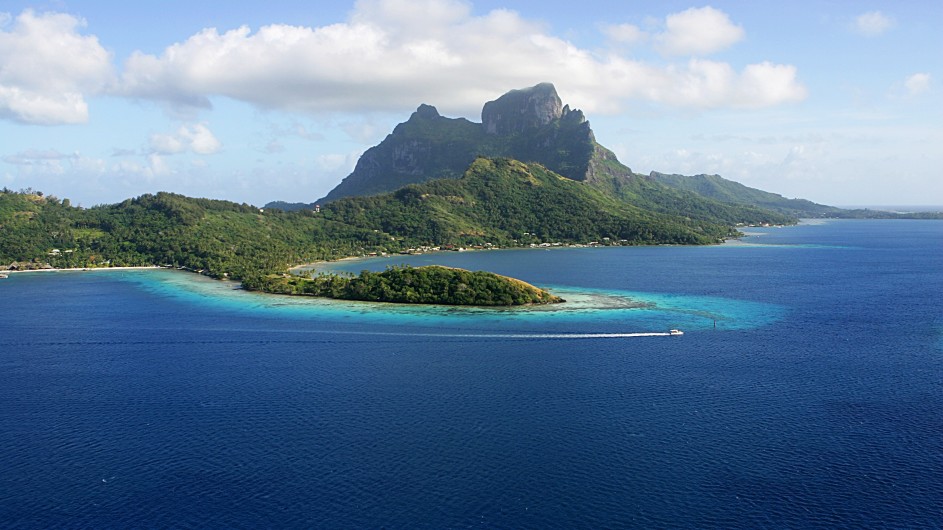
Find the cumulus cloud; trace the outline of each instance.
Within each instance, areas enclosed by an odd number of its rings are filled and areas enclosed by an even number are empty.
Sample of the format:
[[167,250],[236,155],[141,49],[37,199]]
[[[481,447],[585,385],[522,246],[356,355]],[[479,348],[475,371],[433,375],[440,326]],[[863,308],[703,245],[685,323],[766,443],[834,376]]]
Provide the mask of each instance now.
[[9,155],[3,156],[0,160],[18,167],[17,171],[22,175],[39,176],[62,176],[68,173],[95,174],[102,173],[105,169],[105,162],[100,159],[87,157],[78,152],[63,153],[55,149],[29,149]]
[[915,96],[927,92],[930,88],[930,83],[931,77],[929,73],[917,73],[907,77],[904,82],[904,86],[910,96]]
[[0,30],[0,118],[22,123],[47,125],[81,123],[88,121],[87,96],[101,93],[113,78],[111,56],[99,43],[95,36],[82,35],[79,30],[86,25],[84,20],[62,13],[37,13],[27,10],[14,19],[7,14],[7,28]]
[[111,155],[113,157],[119,157],[130,156],[138,154],[137,150],[125,148],[113,148]]
[[880,35],[893,28],[896,24],[895,20],[879,11],[872,11],[861,14],[854,19],[853,27],[855,31],[864,36],[869,37],[875,37]]
[[634,44],[647,40],[648,34],[637,26],[632,24],[617,24],[613,25],[606,25],[601,28],[604,34],[611,40],[615,42],[627,44]]
[[344,154],[334,153],[320,155],[316,157],[315,162],[319,170],[332,173],[348,173],[354,169],[354,167],[362,152],[357,151]]
[[57,161],[73,159],[78,157],[77,153],[66,154],[54,149],[40,150],[42,149],[29,149],[10,155],[6,155],[1,158],[4,162],[15,165],[24,166],[34,165],[44,163],[50,161]]
[[151,181],[158,177],[170,175],[175,172],[167,163],[162,155],[155,153],[151,153],[145,157],[145,163],[142,164],[134,161],[122,160],[110,166],[110,172],[115,175],[121,175],[125,177],[139,177],[143,178],[147,181]]
[[657,48],[661,52],[667,55],[707,55],[727,48],[743,39],[745,33],[743,28],[734,24],[724,12],[708,6],[703,8],[691,8],[683,12],[669,15],[665,22],[666,30],[655,36]]
[[[335,112],[404,111],[424,102],[435,104],[446,114],[472,116],[487,102],[511,88],[529,86],[542,81],[554,81],[564,98],[590,112],[617,111],[627,100],[640,99],[684,107],[759,107],[799,100],[806,95],[793,66],[762,63],[744,66],[738,73],[730,64],[704,61],[662,65],[639,61],[614,52],[602,56],[549,33],[542,24],[525,19],[515,12],[501,9],[474,16],[467,3],[454,0],[372,0],[358,2],[348,21],[316,28],[275,24],[262,27],[254,32],[247,26],[222,32],[210,27],[154,55],[136,52],[126,60],[118,89],[124,95],[197,108],[210,107],[211,98],[222,96],[270,109],[310,112]],[[742,39],[744,32],[721,11],[707,7],[667,16],[665,31],[657,36],[656,46],[665,53],[698,56],[718,51]],[[641,30],[625,24],[604,29],[611,38],[629,40],[643,37]]]
[[805,87],[798,81],[796,67],[789,65],[779,65],[766,62],[749,65],[738,73],[729,63],[700,59],[692,59],[683,65],[672,66],[662,69],[634,61],[621,60],[613,61],[608,73],[613,81],[605,86],[586,86],[586,97],[600,96],[615,99],[622,97],[633,97],[671,106],[703,109],[724,107],[754,109],[803,100],[807,94]]
[[204,122],[181,126],[175,134],[152,134],[149,139],[150,152],[163,155],[176,154],[190,151],[194,153],[203,155],[216,153],[221,148],[221,144]]

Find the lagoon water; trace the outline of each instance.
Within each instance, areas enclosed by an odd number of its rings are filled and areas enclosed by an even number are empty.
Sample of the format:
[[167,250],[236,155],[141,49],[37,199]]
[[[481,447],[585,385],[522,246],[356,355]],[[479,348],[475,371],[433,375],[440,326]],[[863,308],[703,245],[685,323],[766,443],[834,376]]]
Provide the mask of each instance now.
[[[553,308],[490,310],[335,302],[244,293],[229,284],[171,271],[18,273],[0,281],[0,521],[4,528],[92,527],[488,527],[573,528],[940,527],[943,519],[943,223],[937,221],[829,221],[758,232],[738,243],[714,247],[659,247],[498,251],[403,257],[340,265],[351,271],[397,263],[434,263],[499,272],[550,288],[571,301]],[[681,327],[682,337],[624,337],[625,333],[663,331]]]

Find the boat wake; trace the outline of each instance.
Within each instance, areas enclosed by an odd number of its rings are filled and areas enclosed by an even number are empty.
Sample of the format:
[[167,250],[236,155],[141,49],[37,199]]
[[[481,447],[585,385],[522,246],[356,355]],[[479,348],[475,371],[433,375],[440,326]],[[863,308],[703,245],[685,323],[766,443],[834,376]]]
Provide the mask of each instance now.
[[[681,330],[673,329],[667,332],[604,333],[428,333],[328,330],[300,330],[289,334],[308,334],[322,337],[326,335],[343,336],[404,337],[433,340],[440,339],[507,340],[565,340],[614,339],[679,336],[684,334]],[[0,341],[0,346],[7,347],[46,346],[106,346],[194,344],[231,344],[236,345],[253,344],[266,345],[276,343],[292,343],[303,344],[315,342],[324,342],[323,338],[316,339],[308,338],[287,339],[283,338],[232,338],[237,330],[222,330],[217,329],[213,331],[224,331],[231,335],[224,340],[185,340],[170,337],[157,340],[51,341],[35,340],[7,342]],[[333,342],[333,338],[326,341]],[[280,333],[287,332],[281,329]]]
[[492,339],[610,339],[627,338],[650,337],[663,337],[683,335],[683,331],[675,330],[667,332],[610,333],[515,333],[493,334],[438,334],[434,333],[422,334],[411,334],[417,336],[435,338],[435,337],[450,338],[469,338]]

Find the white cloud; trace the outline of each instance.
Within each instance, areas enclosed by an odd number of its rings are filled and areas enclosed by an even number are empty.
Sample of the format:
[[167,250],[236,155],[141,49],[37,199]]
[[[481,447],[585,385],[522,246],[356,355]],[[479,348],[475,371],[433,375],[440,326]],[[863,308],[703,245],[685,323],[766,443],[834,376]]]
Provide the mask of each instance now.
[[196,124],[188,128],[182,128],[181,133],[182,137],[189,141],[190,147],[193,152],[199,154],[212,154],[216,152],[221,148],[221,144],[205,124]]
[[628,44],[633,44],[645,41],[648,37],[648,34],[635,25],[629,24],[617,24],[615,25],[606,25],[601,28],[603,32],[610,40],[621,43]]
[[362,153],[361,151],[358,151],[345,154],[332,153],[320,155],[316,157],[315,162],[317,167],[321,171],[337,174],[344,173],[348,173],[353,170],[356,163]]
[[879,11],[872,11],[861,14],[854,19],[853,27],[856,32],[867,37],[872,37],[879,36],[895,26],[896,22],[893,18],[886,15]]
[[152,134],[149,139],[150,149],[154,152],[164,154],[175,154],[180,153],[186,150],[183,140],[179,136],[171,134]]
[[741,74],[735,91],[739,93],[738,99],[741,103],[733,106],[752,107],[762,107],[771,106],[781,102],[794,102],[803,100],[807,94],[806,89],[796,81],[797,70],[795,66],[787,65],[778,65],[767,62],[762,63],[748,65]]
[[393,28],[395,32],[403,35],[428,34],[446,35],[449,27],[462,23],[469,18],[471,9],[467,2],[454,0],[357,0],[351,19],[354,24],[387,25]]
[[904,85],[909,95],[914,96],[927,92],[930,88],[931,77],[929,73],[917,73],[907,77],[904,83]]
[[157,154],[152,154],[147,156],[148,162],[147,170],[154,176],[160,176],[172,173],[172,171],[164,159]]
[[805,87],[797,80],[795,67],[790,65],[778,65],[766,62],[748,65],[739,73],[728,63],[699,59],[690,59],[687,64],[660,69],[639,62],[619,60],[611,62],[608,74],[611,82],[605,86],[585,86],[587,97],[599,93],[604,98],[635,97],[671,106],[706,109],[723,107],[732,108],[759,108],[803,100],[807,94]]
[[[548,33],[543,25],[523,18],[516,12],[498,9],[480,16],[472,15],[468,3],[451,0],[412,2],[401,0],[372,0],[359,2],[347,22],[312,28],[275,24],[252,31],[246,26],[223,32],[208,28],[165,49],[159,56],[135,52],[125,63],[119,92],[129,96],[200,108],[209,106],[212,97],[222,96],[270,109],[310,112],[335,112],[406,111],[423,102],[435,104],[444,115],[476,116],[484,102],[509,90],[546,81],[555,82],[565,100],[589,112],[617,111],[627,100],[640,99],[684,107],[757,107],[802,99],[806,91],[796,79],[794,66],[763,63],[745,66],[740,73],[727,63],[692,62],[685,65],[659,65],[634,60],[616,52],[604,57]],[[723,49],[743,38],[743,29],[731,23],[727,15],[711,7],[670,15],[666,20],[667,30],[659,36],[658,45],[664,52],[700,55]],[[631,39],[635,30],[626,25],[604,29],[612,36]]]
[[18,171],[21,175],[40,176],[60,176],[68,174],[79,173],[84,175],[104,173],[105,167],[105,160],[83,156],[80,152],[62,153],[55,149],[28,149],[23,151],[9,155],[3,156],[0,160],[18,167]]
[[110,172],[116,176],[131,177],[141,177],[148,181],[152,181],[157,177],[170,175],[175,173],[162,156],[156,153],[147,155],[145,164],[124,160],[117,162],[110,167]]
[[732,23],[726,13],[708,6],[701,8],[691,8],[685,11],[667,16],[665,22],[666,30],[655,37],[656,46],[658,50],[667,55],[707,55],[725,49],[743,39],[745,32],[743,28]]
[[37,14],[29,9],[13,19],[7,18],[8,29],[0,28],[0,117],[23,123],[48,125],[59,124],[82,123],[88,120],[88,106],[85,98],[103,91],[113,77],[110,54],[99,44],[96,37],[81,35],[78,30],[85,25],[84,21],[68,14],[52,13]]
[[81,174],[93,174],[97,175],[106,173],[107,165],[104,159],[79,156],[73,161],[72,168],[73,170]]
[[6,155],[2,157],[3,161],[10,164],[22,166],[27,166],[50,161],[58,161],[78,158],[78,153],[65,154],[53,149],[39,150],[41,149],[28,149],[11,155]]
[[205,123],[197,123],[190,125],[182,125],[175,134],[152,134],[149,139],[150,150],[154,153],[165,155],[182,153],[188,151],[203,155],[217,153],[222,145],[209,129]]

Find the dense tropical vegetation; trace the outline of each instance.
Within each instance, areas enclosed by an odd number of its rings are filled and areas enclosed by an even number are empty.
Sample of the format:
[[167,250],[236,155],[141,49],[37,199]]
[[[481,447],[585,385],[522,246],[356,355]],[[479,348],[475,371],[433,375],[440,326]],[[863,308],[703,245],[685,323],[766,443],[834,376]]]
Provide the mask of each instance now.
[[592,187],[560,176],[537,164],[525,164],[516,160],[479,158],[473,162],[461,179],[442,179],[405,187],[391,194],[340,199],[322,208],[323,218],[366,229],[373,228],[408,239],[416,244],[471,245],[490,244],[504,246],[546,242],[595,242],[607,241],[624,244],[710,244],[735,234],[729,226],[721,223],[649,211],[609,196]]
[[263,271],[280,271],[298,263],[361,254],[363,248],[389,242],[389,236],[320,218],[311,212],[262,211],[252,206],[224,201],[191,198],[169,193],[149,194],[117,204],[82,208],[71,206],[68,201],[28,191],[21,193],[4,190],[0,195],[0,264],[5,268],[33,268],[46,265],[57,268],[159,265],[188,269],[216,277],[240,278]]
[[393,253],[419,247],[520,246],[545,243],[656,244],[711,244],[735,233],[726,224],[648,211],[552,172],[542,166],[509,159],[479,159],[473,162],[462,179],[444,179],[406,187],[390,194],[337,200],[317,212],[309,210],[288,212],[217,200],[190,198],[170,193],[148,194],[116,204],[82,208],[60,199],[29,190],[0,192],[0,266],[20,268],[47,266],[58,268],[157,265],[189,269],[215,277],[240,279],[285,270],[294,264],[372,253]]
[[478,273],[394,269],[378,276],[370,274],[355,278],[295,278],[282,276],[291,265],[357,255],[407,252],[415,248],[500,247],[574,243],[620,245],[655,244],[710,244],[737,233],[727,224],[700,210],[689,217],[643,208],[597,188],[560,176],[543,166],[502,158],[477,158],[460,179],[439,179],[378,196],[343,198],[319,210],[285,211],[217,200],[190,198],[170,193],[147,194],[120,203],[83,208],[33,190],[0,190],[0,267],[13,269],[133,266],[156,265],[191,270],[214,277],[241,280],[246,288],[351,299],[425,303],[504,305],[548,301],[545,296],[510,280]]
[[483,271],[472,272],[467,270],[437,266],[411,267],[389,267],[383,272],[362,271],[358,276],[327,275],[323,274],[307,277],[285,274],[272,274],[249,277],[243,280],[243,285],[249,289],[282,294],[318,296],[339,299],[384,302],[426,304],[492,306],[504,306],[556,303],[564,301],[544,290],[518,280]]
[[804,199],[789,199],[777,194],[749,187],[737,182],[726,179],[718,175],[699,175],[689,176],[652,172],[650,176],[651,180],[677,189],[695,193],[701,196],[729,204],[761,208],[778,212],[786,216],[808,218],[880,219],[943,219],[943,212],[894,212],[870,209],[847,209],[815,203]]

